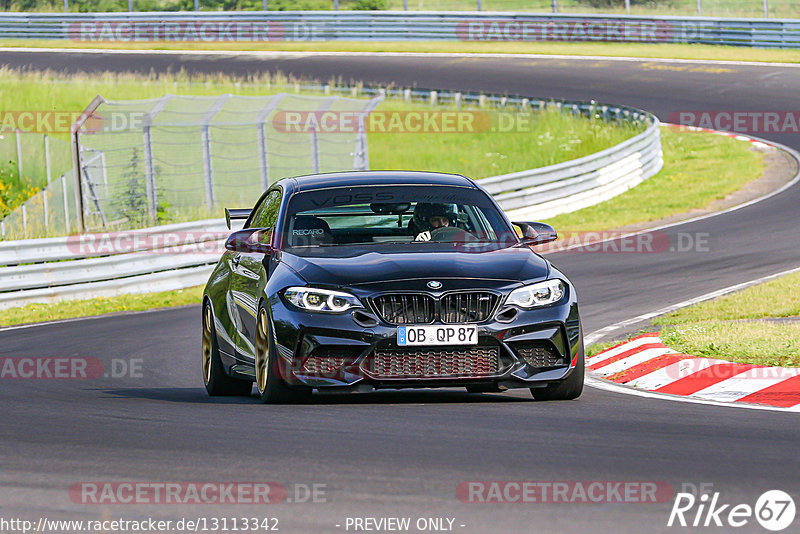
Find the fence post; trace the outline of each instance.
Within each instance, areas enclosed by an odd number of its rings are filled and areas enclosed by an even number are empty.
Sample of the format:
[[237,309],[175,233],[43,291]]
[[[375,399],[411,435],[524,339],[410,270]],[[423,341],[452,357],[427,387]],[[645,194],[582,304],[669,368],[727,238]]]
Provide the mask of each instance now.
[[552,0],[552,12],[554,13],[558,13],[558,0]]
[[763,0],[763,6],[764,18],[769,18],[769,13],[768,0]]
[[80,152],[80,146],[79,133],[76,128],[73,135],[72,145],[73,159],[73,168],[75,183],[75,197],[77,228],[79,233],[85,232],[86,226],[86,222],[83,197],[82,168]]
[[408,7],[407,0],[403,0],[403,7],[404,11],[408,11]]
[[379,95],[378,97],[372,98],[359,115],[358,130],[356,140],[356,147],[354,157],[354,170],[369,170],[369,159],[367,139],[366,119],[369,115],[385,97],[385,95]]
[[266,190],[269,186],[268,148],[267,147],[265,126],[264,122],[259,122],[257,125],[257,132],[260,169],[261,183],[262,190]]
[[148,123],[143,126],[143,153],[145,168],[145,187],[147,202],[148,215],[151,220],[155,220],[157,216],[157,194],[155,182],[151,132],[151,125]]
[[43,192],[43,206],[44,216],[45,234],[47,235],[49,232],[48,193],[51,180],[51,167],[49,149],[49,138],[45,133],[44,138],[45,161],[46,169],[46,186]]
[[22,183],[23,173],[22,157],[21,142],[20,134],[21,134],[19,127],[16,130],[16,138],[17,160],[18,178]]
[[64,12],[67,13],[69,12],[69,0],[64,0],[63,3],[64,8]]
[[481,0],[477,0],[477,11],[482,11],[482,5]]
[[267,0],[262,0],[262,5],[263,11],[267,11],[268,9],[268,4]]
[[267,118],[277,107],[286,95],[286,93],[280,93],[270,98],[267,104],[259,113],[256,119],[257,125],[258,144],[261,180],[262,189],[265,190],[269,187],[270,182],[269,177],[268,152],[266,129],[265,122]]
[[199,11],[199,0],[194,0],[194,11]]
[[310,136],[311,161],[312,165],[312,173],[316,174],[320,172],[319,147],[318,137],[316,125],[316,121],[311,123]]
[[75,181],[75,198],[77,215],[78,231],[80,234],[86,230],[86,224],[83,195],[82,170],[81,155],[79,133],[85,122],[105,100],[102,96],[97,95],[76,121],[72,124],[70,129],[74,179]]
[[203,159],[204,180],[206,199],[206,204],[209,209],[213,208],[214,201],[213,178],[213,172],[210,142],[210,133],[208,124],[201,125],[201,135]]
[[698,16],[702,16],[702,0],[697,0],[697,12]]
[[68,197],[66,181],[66,175],[62,175],[61,177],[63,197],[64,212],[65,220],[65,229],[67,234],[71,233],[70,232],[69,214],[68,203]]
[[213,208],[215,201],[215,197],[213,179],[213,163],[210,142],[210,124],[214,117],[221,109],[232,95],[230,94],[224,94],[219,96],[207,111],[202,119],[201,134],[206,199],[206,204],[209,209]]
[[627,13],[630,14],[630,9],[631,5],[630,4],[630,0],[625,0],[625,8]]

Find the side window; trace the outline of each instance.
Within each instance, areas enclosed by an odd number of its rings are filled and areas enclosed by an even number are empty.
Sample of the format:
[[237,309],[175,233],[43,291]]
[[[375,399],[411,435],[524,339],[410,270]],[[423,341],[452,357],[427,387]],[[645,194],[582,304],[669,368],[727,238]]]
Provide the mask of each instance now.
[[277,220],[281,197],[281,193],[278,189],[270,193],[264,200],[257,210],[249,227],[258,228],[269,228],[274,229]]

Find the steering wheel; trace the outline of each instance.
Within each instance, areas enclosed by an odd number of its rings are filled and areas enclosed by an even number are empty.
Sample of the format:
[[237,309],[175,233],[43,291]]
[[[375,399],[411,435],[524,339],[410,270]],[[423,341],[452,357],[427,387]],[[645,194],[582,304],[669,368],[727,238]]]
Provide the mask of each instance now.
[[435,229],[431,230],[431,241],[440,242],[473,242],[478,241],[478,238],[473,234],[457,227],[442,226]]

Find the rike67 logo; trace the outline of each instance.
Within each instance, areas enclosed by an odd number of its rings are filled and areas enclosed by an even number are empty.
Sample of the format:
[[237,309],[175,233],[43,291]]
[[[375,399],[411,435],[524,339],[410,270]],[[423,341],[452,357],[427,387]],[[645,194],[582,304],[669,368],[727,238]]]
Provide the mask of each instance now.
[[677,493],[667,524],[668,527],[715,527],[738,528],[748,526],[752,528],[754,521],[769,531],[782,531],[791,526],[795,518],[796,510],[794,501],[788,493],[780,490],[770,490],[760,495],[753,506],[746,503],[732,504],[721,501],[720,492],[704,493],[698,497],[693,493]]

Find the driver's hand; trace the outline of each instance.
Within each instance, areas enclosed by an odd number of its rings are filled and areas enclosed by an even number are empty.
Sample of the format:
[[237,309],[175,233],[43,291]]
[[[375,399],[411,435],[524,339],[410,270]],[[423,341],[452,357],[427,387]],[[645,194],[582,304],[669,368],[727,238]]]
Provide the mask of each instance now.
[[414,241],[430,241],[431,239],[431,235],[430,231],[425,231],[417,235]]

